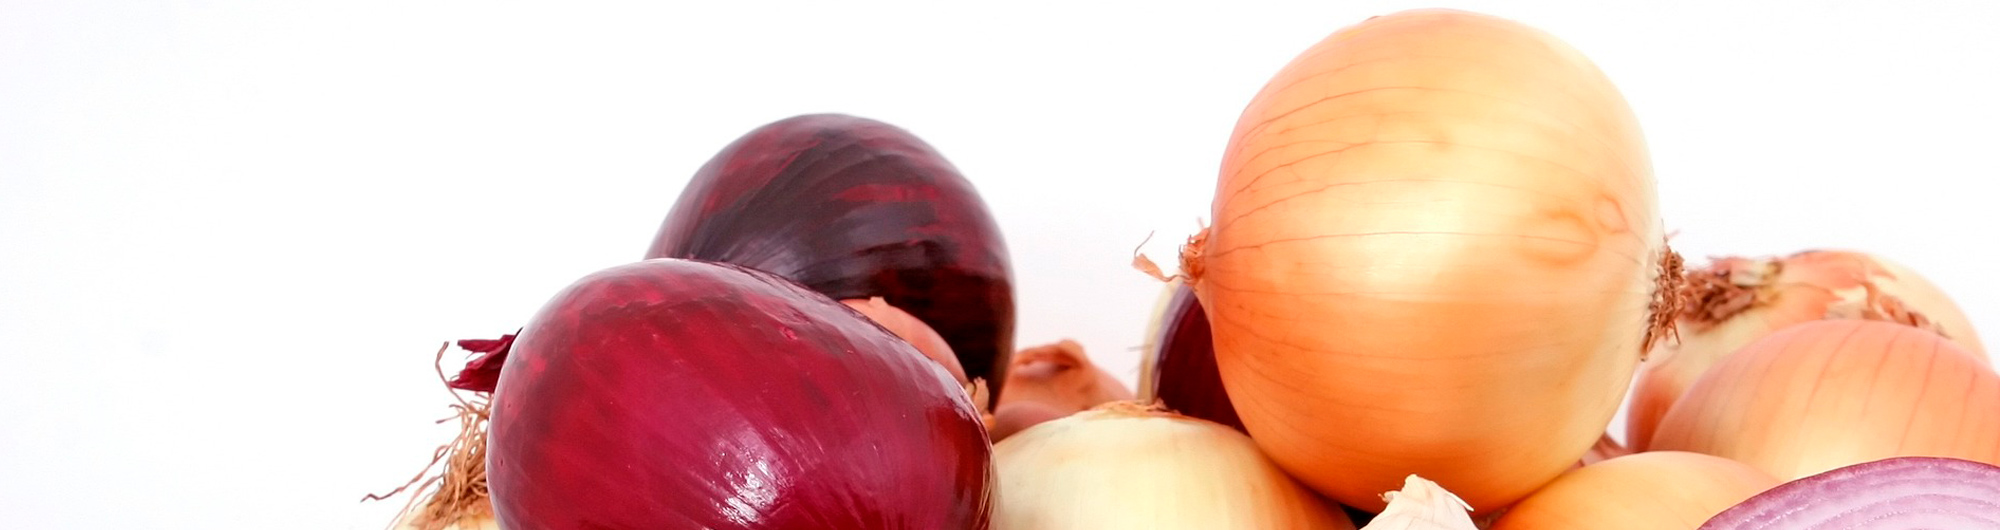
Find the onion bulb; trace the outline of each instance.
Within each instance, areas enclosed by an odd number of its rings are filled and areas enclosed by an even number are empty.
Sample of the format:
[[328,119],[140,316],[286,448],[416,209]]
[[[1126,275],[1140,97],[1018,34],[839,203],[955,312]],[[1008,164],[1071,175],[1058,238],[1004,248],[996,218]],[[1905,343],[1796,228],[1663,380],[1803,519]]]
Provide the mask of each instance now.
[[1632,454],[1610,459],[1568,472],[1511,507],[1495,521],[1489,530],[1561,530],[1565,529],[1694,530],[1710,517],[1780,483],[1777,479],[1748,465],[1719,457],[1691,452],[1659,451]]
[[1974,329],[1957,305],[1939,289],[1913,271],[1882,258],[1854,251],[1816,250],[1778,258],[1717,258],[1706,268],[1688,273],[1688,304],[1684,307],[1677,340],[1666,342],[1648,357],[1634,386],[1625,438],[1636,448],[1643,450],[1660,418],[1698,376],[1722,358],[1775,331],[1794,324],[1830,318],[1854,318],[1891,321],[1927,329],[1950,338],[1963,349],[1981,359],[1987,358]]
[[1665,415],[1649,445],[1655,450],[1696,451],[1741,461],[1787,481],[1848,465],[1898,456],[1939,456],[2000,464],[2000,376],[1989,366],[1938,334],[1894,323],[1860,320],[1822,320],[1788,327],[1755,342],[1717,364],[1695,382]]
[[993,412],[992,437],[997,441],[1040,423],[1068,416],[1109,402],[1134,399],[1133,393],[1109,374],[1093,364],[1079,343],[1072,340],[1062,340],[1055,343],[1028,348],[1013,354],[1006,387],[1010,389]]
[[1249,435],[1284,469],[1323,494],[1371,512],[1385,506],[1378,493],[1397,488],[1410,473],[1434,480],[1480,510],[1505,507],[1575,465],[1607,429],[1651,337],[1661,336],[1679,272],[1678,258],[1666,248],[1649,156],[1635,117],[1616,88],[1589,60],[1554,36],[1513,21],[1462,11],[1418,10],[1380,16],[1338,31],[1300,55],[1275,76],[1242,113],[1225,154],[1213,204],[1213,225],[1184,246],[1180,268],[1209,316],[1221,379]]
[[1899,457],[1852,465],[1789,482],[1759,494],[1705,522],[1701,530],[1902,530],[1914,528],[1953,529],[2000,528],[2000,467],[1957,459],[1925,457]]
[[967,375],[950,346],[935,330],[909,313],[889,304],[882,297],[872,297],[868,299],[842,299],[842,303],[859,312],[913,345],[920,352],[944,368],[962,385],[970,385]]
[[494,513],[506,528],[693,528],[738,529],[815,528],[984,528],[989,520],[993,479],[990,443],[970,398],[945,370],[881,326],[827,296],[776,275],[735,265],[675,259],[655,259],[599,270],[558,293],[530,320],[511,349],[494,392],[486,462]]
[[996,530],[1130,529],[1354,529],[1345,514],[1293,480],[1264,457],[1244,434],[1215,423],[1183,416],[1130,401],[1117,401],[1029,428],[994,445],[994,459],[1000,482],[993,523]]

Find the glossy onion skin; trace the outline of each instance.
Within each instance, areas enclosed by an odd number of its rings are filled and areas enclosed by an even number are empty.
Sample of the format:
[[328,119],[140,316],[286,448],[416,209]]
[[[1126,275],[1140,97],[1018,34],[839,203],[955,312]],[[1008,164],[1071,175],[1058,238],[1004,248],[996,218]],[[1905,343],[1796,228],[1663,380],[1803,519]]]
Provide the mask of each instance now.
[[558,294],[526,325],[500,375],[491,422],[488,471],[496,517],[508,530],[624,528],[802,529],[813,528],[985,528],[991,511],[991,447],[972,402],[945,371],[894,335],[838,302],[770,274],[726,264],[660,259],[610,268],[585,277]]
[[1244,429],[1217,371],[1212,335],[1207,317],[1192,289],[1182,284],[1175,287],[1165,307],[1159,334],[1155,341],[1157,352],[1157,396],[1166,407],[1183,415],[1215,422],[1239,431]]
[[1950,457],[2000,465],[2000,378],[1990,366],[1938,334],[1903,325],[1869,320],[1823,320],[1788,327],[1750,344],[1712,367],[1666,412],[1649,446],[1653,449],[1701,452],[1742,461],[1786,482],[1846,465],[1900,456]]
[[1489,530],[1591,530],[1617,528],[1623,530],[1693,530],[1717,514],[1761,492],[1778,485],[1779,480],[1745,464],[1710,455],[1675,451],[1659,451],[1624,455],[1570,471],[1506,510]]
[[1705,522],[1699,530],[1904,530],[1916,528],[2000,528],[2000,485],[2000,467],[1959,459],[1935,457],[1898,457],[1850,465],[1786,483],[1762,492]]
[[1289,472],[1322,493],[1367,510],[1382,509],[1381,492],[1397,489],[1410,473],[1434,480],[1481,511],[1503,507],[1573,466],[1609,425],[1640,359],[1664,237],[1649,158],[1636,119],[1616,88],[1589,60],[1548,34],[1505,19],[1451,10],[1415,10],[1377,17],[1334,33],[1283,68],[1245,109],[1224,155],[1210,229],[1198,251],[1183,254],[1197,265],[1195,286],[1211,322],[1221,377],[1249,434]]
[[952,348],[969,378],[984,378],[996,397],[1001,393],[1013,341],[1014,311],[1012,276],[1007,249],[992,216],[972,185],[932,147],[903,129],[877,121],[834,113],[792,117],[757,128],[724,148],[697,172],[665,219],[646,255],[733,263],[778,274],[836,299],[865,299],[878,296],[930,325]]

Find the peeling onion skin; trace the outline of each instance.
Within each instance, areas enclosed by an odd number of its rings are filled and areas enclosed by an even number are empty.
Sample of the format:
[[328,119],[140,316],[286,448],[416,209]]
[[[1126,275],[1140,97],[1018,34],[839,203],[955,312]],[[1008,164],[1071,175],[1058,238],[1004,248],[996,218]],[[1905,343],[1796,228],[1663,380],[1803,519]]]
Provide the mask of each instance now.
[[1217,424],[1123,401],[1115,402],[1031,427],[995,445],[994,456],[1003,492],[994,511],[994,530],[1204,529],[1351,530],[1355,527],[1342,511],[1294,481],[1264,457],[1244,434]]
[[1568,472],[1506,510],[1488,530],[1588,530],[1616,528],[1623,530],[1694,530],[1711,517],[1763,491],[1779,485],[1779,481],[1768,474],[1744,464],[1715,456],[1689,452],[1657,451],[1620,456]]
[[986,379],[995,401],[1002,394],[1015,325],[1013,278],[1006,245],[988,208],[970,182],[933,147],[903,129],[876,120],[836,114],[795,116],[759,127],[726,146],[699,169],[667,215],[645,257],[694,259],[732,263],[777,274],[839,300],[878,297],[930,325],[950,346],[969,379]]
[[1380,16],[1336,32],[1285,66],[1245,109],[1225,153],[1213,208],[1214,225],[1183,252],[1183,267],[1209,316],[1222,380],[1248,433],[1281,467],[1322,493],[1369,511],[1384,508],[1379,493],[1399,488],[1410,473],[1432,479],[1483,512],[1510,504],[1573,466],[1603,433],[1622,401],[1642,352],[1655,280],[1666,253],[1650,160],[1636,119],[1616,88],[1588,59],[1547,33],[1511,21],[1463,11],[1425,9]]
[[1868,320],[1823,320],[1790,326],[1755,342],[1723,360],[1699,378],[1663,418],[1649,446],[1654,450],[1696,451],[1741,461],[1788,481],[1847,465],[1900,456],[1937,456],[2000,464],[2000,376],[1988,365],[1939,335],[1904,325]]
[[802,529],[811,528],[985,528],[990,516],[993,475],[988,438],[970,398],[944,370],[883,328],[830,298],[773,275],[728,264],[660,259],[613,267],[587,276],[559,293],[533,317],[515,342],[494,394],[488,457],[491,498],[500,525],[511,530],[613,528]]
[[1930,457],[1899,457],[1847,466],[1779,485],[1727,510],[1704,523],[1699,530],[1901,530],[1915,528],[1959,529],[2000,528],[2000,467],[1958,459]]
[[[1912,270],[1881,257],[1852,250],[1812,250],[1777,258],[1719,257],[1702,270],[1693,273],[1747,284],[1740,295],[1754,295],[1755,302],[1722,315],[1710,314],[1697,307],[1682,319],[1678,339],[1662,343],[1642,365],[1632,393],[1625,438],[1637,449],[1644,450],[1662,416],[1702,373],[1726,356],[1775,331],[1799,323],[1832,318],[1904,319],[1944,334],[1978,359],[1988,358],[1975,330],[1960,308],[1943,291]],[[1867,291],[1872,288],[1881,299],[1873,305],[1891,305],[1904,310],[1886,314],[1866,308]]]

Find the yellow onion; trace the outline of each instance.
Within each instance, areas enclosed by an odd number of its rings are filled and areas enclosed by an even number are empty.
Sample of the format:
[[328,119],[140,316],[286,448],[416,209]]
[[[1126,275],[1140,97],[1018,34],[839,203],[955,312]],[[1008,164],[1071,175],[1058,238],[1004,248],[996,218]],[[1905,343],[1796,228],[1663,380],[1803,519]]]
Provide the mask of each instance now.
[[1646,359],[1635,384],[1626,428],[1628,444],[1643,451],[1659,420],[1701,373],[1725,357],[1756,340],[1788,326],[1820,319],[1868,319],[1902,323],[1944,335],[1974,356],[1985,360],[1985,351],[1967,317],[1945,293],[1912,270],[1880,257],[1856,251],[1814,250],[1783,257],[1750,258],[1728,257],[1715,259],[1708,267],[1688,273],[1687,303],[1683,309],[1677,340],[1665,342]]
[[1637,121],[1617,89],[1589,60],[1553,36],[1513,21],[1463,11],[1417,10],[1377,17],[1339,31],[1299,55],[1272,79],[1242,113],[1223,159],[1210,228],[1183,248],[1181,267],[1209,316],[1221,379],[1248,433],[1283,469],[1318,491],[1365,510],[1383,509],[1378,493],[1394,489],[1411,473],[1433,480],[1481,510],[1506,506],[1575,465],[1602,434],[1620,405],[1650,336],[1658,336],[1658,304],[1671,298],[1679,258],[1666,249],[1649,157]]
[[1654,449],[1702,452],[1741,461],[1786,482],[1851,464],[1902,456],[1948,457],[2000,465],[2000,378],[1990,366],[1939,335],[1909,326],[1872,320],[1822,320],[1786,327],[1727,357],[1700,377],[1664,416],[1649,446]]
[[1689,452],[1663,451],[1632,454],[1613,458],[1568,472],[1506,510],[1488,530],[1589,530],[1614,528],[1624,530],[1695,530],[1707,519],[1761,492],[1778,485],[1780,481],[1746,464],[1710,455]]
[[1000,478],[993,530],[1136,529],[1353,529],[1345,514],[1284,474],[1261,454],[1244,434],[1218,424],[1127,401],[1118,401],[1022,430],[994,446],[994,460]]

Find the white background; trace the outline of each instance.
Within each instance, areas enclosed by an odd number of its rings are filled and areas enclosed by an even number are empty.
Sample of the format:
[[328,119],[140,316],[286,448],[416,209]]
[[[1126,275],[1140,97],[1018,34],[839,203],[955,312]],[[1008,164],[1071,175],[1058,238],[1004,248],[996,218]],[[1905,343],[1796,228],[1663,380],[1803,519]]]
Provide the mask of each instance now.
[[[1018,283],[1021,346],[1074,337],[1128,382],[1158,284],[1127,267],[1134,245],[1158,230],[1147,252],[1162,257],[1205,216],[1220,154],[1240,109],[1281,64],[1337,28],[1418,4],[1331,1],[1210,7],[1132,2],[995,2],[983,6],[730,4],[702,9],[489,1],[107,2],[0,0],[0,524],[12,528],[380,528],[397,504],[355,502],[404,481],[450,433],[430,422],[448,413],[430,361],[441,341],[509,333],[556,290],[585,273],[638,258],[688,176],[720,147],[758,125],[800,113],[845,112],[901,125],[936,146],[979,187],[1009,238]],[[1879,2],[1441,3],[1510,17],[1555,33],[1595,60],[1624,91],[1649,135],[1666,221],[1685,255],[1766,254],[1829,246],[1866,249],[1910,265],[1952,293],[1986,335],[2000,337],[2000,214],[1993,205],[1994,152],[2000,151],[2000,49],[1995,2]]]

